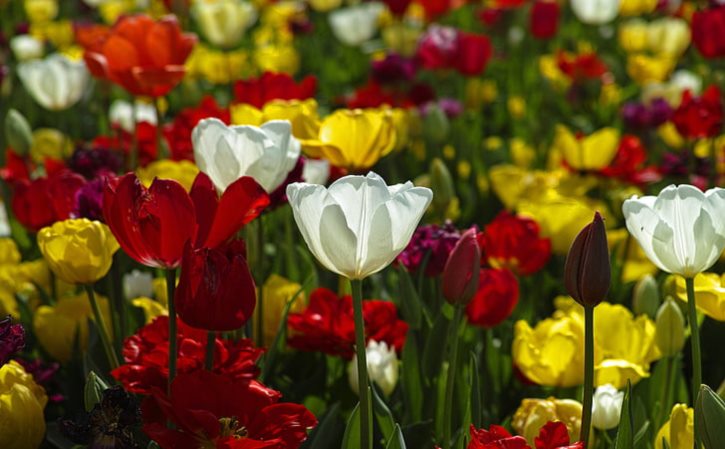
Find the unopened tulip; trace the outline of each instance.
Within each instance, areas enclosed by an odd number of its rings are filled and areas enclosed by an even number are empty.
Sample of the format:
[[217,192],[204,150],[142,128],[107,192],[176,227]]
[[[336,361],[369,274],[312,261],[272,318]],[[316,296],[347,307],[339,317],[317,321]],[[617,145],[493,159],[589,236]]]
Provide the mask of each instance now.
[[231,183],[243,176],[251,176],[269,193],[277,189],[284,181],[295,166],[300,154],[300,143],[293,137],[290,122],[278,120],[269,121],[261,126],[228,126],[216,118],[201,120],[192,133],[195,160],[201,170],[209,176],[218,190],[223,193]]
[[[694,447],[694,426],[695,428],[694,410],[685,404],[675,404],[672,409],[670,418],[659,430],[656,436],[654,444],[655,449],[690,449]],[[663,439],[666,444],[663,443]]]
[[442,285],[443,295],[449,303],[454,304],[464,305],[468,304],[476,292],[478,288],[481,254],[476,237],[476,230],[475,227],[465,232],[461,237],[451,252],[446,263],[442,276]]
[[[398,381],[399,373],[399,363],[394,346],[389,347],[386,342],[378,342],[374,340],[370,340],[367,345],[366,350],[366,357],[369,379],[379,387],[385,396],[389,396],[393,392]],[[358,379],[356,367],[357,359],[355,355],[348,365],[348,378],[352,389],[358,394]]]
[[322,265],[329,270],[353,280],[360,280],[383,269],[392,262],[407,245],[418,223],[429,204],[433,195],[430,189],[414,186],[410,183],[388,186],[380,176],[372,172],[365,176],[346,176],[337,180],[327,188],[319,185],[296,183],[288,185],[287,194],[297,224],[308,247]]
[[657,347],[664,356],[672,357],[679,353],[683,348],[685,341],[685,320],[679,306],[671,298],[667,298],[658,311],[656,317],[656,325],[655,342]]
[[623,212],[628,230],[637,240],[649,259],[662,270],[687,277],[691,277],[710,268],[717,260],[725,247],[725,189],[713,188],[704,193],[696,187],[689,185],[670,185],[662,190],[658,196],[633,197],[623,203]]
[[725,401],[709,387],[706,385],[701,385],[697,400],[695,406],[695,424],[700,438],[706,449],[716,449],[720,447],[725,440],[725,413]]
[[660,304],[660,298],[659,287],[656,280],[649,274],[647,274],[636,283],[633,292],[633,299],[632,310],[636,315],[645,314],[654,319]]
[[9,109],[5,118],[4,128],[6,140],[9,145],[17,154],[24,155],[28,154],[33,144],[33,135],[30,126],[25,118],[21,113],[14,109]]
[[606,384],[597,388],[593,397],[592,424],[595,428],[602,430],[607,430],[615,428],[619,424],[622,405],[624,397],[624,392],[618,390],[610,384]]
[[569,294],[578,302],[584,306],[595,306],[604,300],[609,288],[611,276],[609,254],[606,231],[601,215],[597,211],[592,222],[583,229],[575,239],[568,253],[565,265],[565,286]]
[[83,61],[73,61],[60,54],[53,54],[42,60],[36,60],[21,63],[18,67],[18,74],[25,88],[38,104],[46,109],[53,110],[64,110],[76,104],[82,96],[89,82],[90,76]]
[[257,20],[257,12],[252,3],[240,0],[207,0],[194,2],[191,9],[192,15],[199,26],[202,34],[210,43],[218,47],[227,48],[233,47],[239,43],[246,31]]

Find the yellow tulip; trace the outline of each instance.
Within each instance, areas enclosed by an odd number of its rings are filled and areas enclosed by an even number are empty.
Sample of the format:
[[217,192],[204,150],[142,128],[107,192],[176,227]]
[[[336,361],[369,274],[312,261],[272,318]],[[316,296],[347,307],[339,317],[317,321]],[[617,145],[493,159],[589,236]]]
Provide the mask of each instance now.
[[45,426],[44,409],[47,403],[47,397],[43,388],[35,382],[32,375],[26,372],[22,366],[15,361],[11,361],[0,367],[0,424],[0,446],[4,449],[37,449],[43,441],[45,434]]
[[73,151],[73,146],[71,140],[66,137],[63,133],[56,129],[50,128],[43,128],[33,131],[33,143],[30,149],[30,155],[34,162],[39,163],[43,163],[46,158],[58,159],[61,160],[70,157]]
[[61,279],[69,283],[82,284],[90,284],[105,276],[111,267],[113,254],[119,249],[119,245],[108,227],[104,223],[83,219],[72,219],[56,222],[51,226],[43,228],[39,231],[37,237],[39,249],[53,272]]
[[559,68],[556,58],[552,55],[544,55],[539,58],[539,70],[543,78],[553,85],[558,90],[565,90],[571,83],[571,79],[563,72]]
[[526,439],[529,444],[533,445],[535,439],[539,434],[540,429],[550,421],[559,421],[565,424],[571,441],[578,441],[581,426],[582,404],[577,401],[569,399],[559,399],[551,397],[547,399],[523,399],[521,404],[513,416],[511,424],[515,431]]
[[[283,314],[286,305],[300,289],[301,285],[276,274],[272,274],[265,283],[262,292],[262,299],[264,311],[264,344],[268,347],[272,344],[276,336]],[[297,313],[302,311],[305,307],[305,296],[303,291],[292,305],[289,311],[291,313]]]
[[243,78],[252,74],[248,60],[248,55],[246,51],[242,50],[237,50],[225,52],[212,49],[201,44],[197,44],[185,64],[187,78],[202,78],[213,84],[228,84],[233,81]]
[[515,209],[522,200],[527,199],[534,201],[546,192],[555,187],[559,181],[560,173],[548,171],[530,171],[514,165],[500,164],[492,167],[489,171],[491,186],[493,190],[507,209]]
[[[38,287],[43,288],[46,292],[50,290],[50,272],[43,258],[35,261],[12,264],[0,265],[0,316],[11,315],[18,320],[20,316],[18,305],[14,295],[21,294],[27,299],[32,308],[39,299]],[[65,286],[58,286],[61,289]]]
[[15,264],[19,263],[21,259],[20,253],[14,240],[10,238],[2,237],[4,238],[0,238],[0,265]]
[[320,125],[318,138],[311,140],[303,140],[302,144],[306,153],[313,158],[323,158],[329,160],[332,165],[349,169],[354,171],[367,169],[373,166],[379,159],[392,151],[395,146],[396,138],[392,115],[389,109],[373,109],[357,110],[340,109],[327,116]]
[[525,116],[526,112],[526,102],[524,98],[518,95],[510,96],[507,102],[507,109],[511,117],[515,119],[520,119]]
[[29,21],[32,23],[49,22],[56,18],[59,12],[59,8],[57,0],[24,0],[24,8]]
[[291,44],[277,44],[275,45],[267,45],[256,48],[254,52],[254,61],[257,68],[262,72],[267,71],[283,73],[293,75],[299,70],[300,62],[300,57],[295,47]]
[[662,442],[663,438],[667,443],[668,449],[691,449],[694,445],[694,410],[685,404],[675,404],[671,412],[670,419],[662,426],[657,434],[654,444],[655,449],[665,449]]
[[342,4],[342,0],[310,0],[309,3],[310,7],[315,11],[320,12],[328,12],[335,9],[339,8]]
[[557,148],[562,154],[565,161],[575,170],[598,170],[607,167],[617,154],[619,141],[619,131],[614,128],[609,127],[603,128],[585,137],[578,138],[566,127],[562,125],[556,125],[555,138],[553,146]]
[[312,99],[304,100],[274,100],[265,104],[261,110],[251,105],[243,103],[234,104],[230,107],[232,123],[236,125],[251,125],[258,126],[270,120],[289,120],[292,126],[292,132],[295,137],[302,140],[307,139],[313,139],[318,135],[319,125],[319,116],[317,110],[317,101]]
[[667,55],[657,56],[651,56],[644,54],[630,55],[627,59],[627,73],[637,84],[642,85],[653,82],[661,82],[668,78],[675,67],[678,59]]
[[690,44],[691,40],[690,26],[686,20],[680,18],[668,17],[664,17],[650,23],[647,31],[648,47],[650,51],[656,54],[678,58],[686,51]]
[[186,160],[176,161],[168,159],[162,159],[151,163],[144,167],[137,168],[137,176],[146,187],[149,187],[155,178],[170,179],[177,181],[189,192],[195,179],[199,171],[198,167],[193,163]]
[[516,137],[511,139],[509,147],[512,160],[516,166],[524,168],[529,168],[536,158],[535,150],[521,138]]
[[[384,42],[390,50],[405,57],[412,57],[416,51],[418,42],[422,32],[422,28],[418,25],[411,25],[411,23],[402,21],[390,24],[381,30],[381,35]],[[416,5],[411,3],[411,6]]]
[[648,47],[648,23],[641,19],[632,19],[622,24],[618,31],[618,41],[623,50],[629,53],[645,52]]
[[[33,317],[33,326],[34,332],[41,346],[55,359],[62,363],[68,362],[71,358],[75,347],[85,351],[88,345],[88,320],[93,318],[92,309],[86,293],[78,295],[61,297],[54,306],[42,305],[36,310]],[[110,309],[106,298],[96,294],[104,323],[110,323]]]
[[620,4],[620,15],[625,16],[638,16],[650,13],[654,11],[657,5],[657,0],[622,0]]
[[64,52],[73,45],[75,37],[73,23],[69,20],[57,20],[59,21],[31,23],[29,33],[34,37],[40,40],[49,42],[55,47]]
[[104,22],[108,24],[113,24],[122,15],[132,12],[136,6],[136,0],[105,0],[99,5],[98,10]]
[[[701,273],[696,276],[694,280],[695,286],[695,297],[697,308],[711,318],[720,321],[725,321],[725,274],[721,275],[714,273]],[[665,283],[667,289],[671,291],[681,300],[687,302],[687,296],[684,276],[670,275]]]

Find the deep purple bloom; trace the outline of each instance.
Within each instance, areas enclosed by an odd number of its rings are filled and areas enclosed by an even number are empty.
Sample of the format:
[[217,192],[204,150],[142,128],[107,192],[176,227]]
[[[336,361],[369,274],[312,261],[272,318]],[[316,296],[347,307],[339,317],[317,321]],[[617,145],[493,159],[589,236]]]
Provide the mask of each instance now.
[[44,388],[48,396],[49,401],[56,403],[65,400],[64,396],[60,393],[61,387],[55,376],[61,367],[58,363],[47,363],[40,359],[30,360],[18,359],[16,360],[25,370],[25,371],[32,375],[36,383]]
[[95,148],[93,149],[79,148],[72,155],[68,163],[69,168],[85,177],[87,179],[93,179],[105,174],[111,173],[115,174],[120,170],[122,163],[121,157],[118,153],[106,148]]
[[25,333],[23,327],[19,324],[12,324],[12,320],[10,316],[8,316],[0,321],[0,366],[6,364],[13,356],[24,348],[25,344]]
[[429,277],[434,277],[440,275],[443,271],[446,262],[450,253],[460,238],[461,234],[455,227],[452,222],[448,221],[443,226],[435,225],[428,225],[419,227],[415,232],[410,242],[406,248],[397,258],[397,262],[405,266],[408,271],[412,272],[416,272],[426,258],[428,259],[425,268],[425,275]]
[[648,127],[650,122],[648,109],[644,104],[637,102],[627,102],[622,107],[621,111],[622,117],[626,125],[631,128],[640,129]]
[[76,195],[76,207],[73,214],[76,217],[99,221],[103,221],[103,212],[102,208],[103,202],[103,191],[107,178],[102,177],[90,181],[80,188]]
[[409,58],[405,58],[397,54],[392,53],[387,55],[384,59],[372,62],[372,78],[377,82],[383,85],[409,81],[414,78],[416,71],[416,67],[414,61]]
[[663,124],[668,121],[671,117],[674,111],[670,105],[665,99],[661,98],[656,98],[651,102],[649,106],[650,126],[657,127]]
[[463,112],[463,107],[462,103],[458,100],[453,98],[448,97],[446,98],[442,98],[438,100],[438,105],[450,120],[457,117]]

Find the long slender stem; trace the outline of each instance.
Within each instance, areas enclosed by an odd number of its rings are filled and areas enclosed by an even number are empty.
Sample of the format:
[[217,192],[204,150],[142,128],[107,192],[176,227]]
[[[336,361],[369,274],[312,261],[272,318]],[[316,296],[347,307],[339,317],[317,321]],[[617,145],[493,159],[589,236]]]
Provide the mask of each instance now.
[[583,414],[581,428],[580,441],[584,442],[585,446],[588,446],[589,436],[591,428],[592,403],[593,399],[594,357],[594,340],[593,336],[594,326],[594,306],[590,306],[584,305],[585,319],[585,355],[583,405]]
[[[686,282],[688,309],[688,319],[690,324],[692,356],[692,367],[693,371],[692,382],[691,402],[694,406],[702,381],[702,377],[701,354],[699,329],[696,305],[696,300],[694,288],[694,277],[686,277]],[[700,446],[699,434],[695,433],[694,448],[698,449]]]
[[92,309],[103,347],[110,366],[113,370],[119,366],[119,362],[114,350],[108,334],[107,328],[100,310],[92,285],[85,285],[85,289],[87,293]]
[[174,299],[176,278],[176,272],[175,268],[170,268],[166,270],[167,296],[169,320],[169,358],[167,391],[170,396],[171,392],[171,384],[176,375],[177,361],[177,318],[175,310],[175,303]]
[[362,280],[351,280],[355,326],[358,384],[358,389],[360,401],[360,425],[361,449],[372,449],[372,424],[371,420],[372,414],[371,405],[369,399],[368,390],[369,386],[366,353],[365,331],[362,306]]
[[443,439],[442,443],[444,449],[449,449],[451,445],[452,412],[455,380],[457,369],[458,347],[460,323],[464,308],[460,305],[456,305],[453,320],[451,326],[449,339],[450,343],[449,357],[449,361],[446,379],[445,399],[443,421]]
[[205,367],[207,371],[212,371],[214,363],[215,344],[216,338],[216,331],[209,331],[207,335],[207,340],[205,358]]
[[673,379],[673,368],[674,356],[666,356],[664,362],[666,365],[666,374],[664,387],[662,407],[661,407],[659,419],[656,425],[659,426],[666,421],[666,418],[669,414],[670,401],[671,401],[672,386],[671,386]]

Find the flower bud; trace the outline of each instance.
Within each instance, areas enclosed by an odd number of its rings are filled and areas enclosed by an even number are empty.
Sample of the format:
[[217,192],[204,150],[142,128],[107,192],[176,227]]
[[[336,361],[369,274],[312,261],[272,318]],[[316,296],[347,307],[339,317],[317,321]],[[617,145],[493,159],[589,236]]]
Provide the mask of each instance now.
[[442,276],[442,283],[443,295],[449,303],[454,304],[464,305],[468,304],[475,294],[478,288],[481,255],[476,236],[476,229],[473,227],[464,233],[451,252],[446,263]]
[[636,315],[645,314],[651,318],[655,318],[660,302],[659,288],[656,281],[651,275],[647,274],[636,283],[633,293],[633,310]]
[[701,385],[698,397],[695,406],[695,427],[698,435],[706,449],[713,449],[720,448],[725,439],[725,426],[721,425],[725,422],[725,401],[706,385]]
[[673,299],[668,297],[657,312],[656,319],[656,324],[655,343],[664,356],[674,356],[682,350],[685,340],[685,321],[680,309]]
[[612,384],[606,384],[597,388],[593,396],[592,425],[596,428],[602,430],[607,430],[612,429],[619,424],[622,405],[624,397],[624,392],[618,391]]
[[8,144],[16,153],[23,155],[27,155],[33,143],[32,132],[30,126],[25,118],[21,113],[14,109],[10,109],[7,114],[5,120],[5,133]]
[[[399,365],[397,356],[394,347],[390,347],[384,342],[378,342],[374,340],[370,340],[366,348],[366,357],[368,373],[371,381],[376,383],[385,396],[389,396],[394,390],[398,380],[399,374]],[[351,388],[358,393],[357,360],[355,355],[348,366],[348,376]]]
[[433,207],[442,214],[447,210],[449,204],[455,197],[455,190],[450,172],[444,162],[440,158],[435,158],[431,161],[430,170],[430,186],[434,193],[433,202]]
[[565,263],[565,286],[569,294],[579,303],[584,306],[595,306],[604,300],[609,288],[611,275],[609,254],[606,231],[603,220],[600,214],[596,212],[593,221],[582,229],[572,244]]
[[450,123],[445,113],[441,107],[436,104],[431,104],[426,107],[423,123],[425,136],[436,144],[444,141],[448,135],[450,128]]

